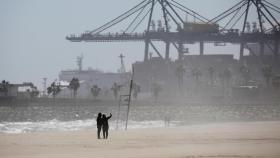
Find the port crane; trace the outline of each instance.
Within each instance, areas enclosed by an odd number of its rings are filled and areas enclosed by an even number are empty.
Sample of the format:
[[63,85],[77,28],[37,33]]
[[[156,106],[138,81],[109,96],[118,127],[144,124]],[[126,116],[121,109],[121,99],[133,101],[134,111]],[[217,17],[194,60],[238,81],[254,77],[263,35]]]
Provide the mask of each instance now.
[[[204,55],[204,43],[225,43],[240,44],[240,59],[241,61],[244,54],[244,49],[248,43],[255,43],[260,44],[260,57],[264,56],[264,46],[266,45],[271,49],[274,54],[276,59],[278,58],[280,34],[280,23],[274,15],[280,15],[280,8],[267,0],[242,0],[237,3],[217,16],[211,19],[206,18],[195,11],[183,5],[175,0],[143,0],[138,4],[114,19],[108,22],[92,31],[88,31],[78,35],[73,34],[66,37],[66,39],[72,42],[114,42],[141,41],[145,43],[144,57],[144,61],[150,60],[148,58],[150,45],[160,58],[168,60],[170,52],[170,45],[174,46],[178,52],[178,60],[182,60],[186,52],[184,48],[184,43],[191,43],[189,44],[199,43],[200,55]],[[248,31],[248,17],[254,6],[257,14],[257,26],[252,31]],[[157,29],[154,29],[154,23],[153,18],[156,6],[160,8],[164,23],[164,24]],[[108,29],[128,19],[131,19],[127,27],[121,33],[112,33],[108,32]],[[154,43],[156,41],[164,42],[165,46],[165,56],[157,49]],[[194,18],[199,22],[196,23],[185,22],[182,17],[182,13],[186,14]],[[140,33],[136,31],[143,22],[147,19],[146,29]],[[239,22],[241,25],[241,30],[235,28]],[[227,20],[224,26],[218,24],[223,21]],[[175,25],[176,29],[171,29],[171,24]]]

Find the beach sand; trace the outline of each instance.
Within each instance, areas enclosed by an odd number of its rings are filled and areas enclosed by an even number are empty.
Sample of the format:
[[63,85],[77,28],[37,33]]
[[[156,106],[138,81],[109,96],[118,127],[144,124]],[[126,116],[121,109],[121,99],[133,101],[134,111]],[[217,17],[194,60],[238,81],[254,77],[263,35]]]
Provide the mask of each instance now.
[[125,158],[256,158],[262,157],[273,158],[280,158],[280,120],[273,122],[257,122],[235,123],[206,124],[202,125],[191,125],[184,127],[144,129],[134,129],[126,131],[121,130],[117,131],[112,130],[110,131],[108,140],[96,139],[96,130],[69,132],[48,132],[38,133],[16,134],[0,134],[0,157],[3,158],[118,158],[116,157]]

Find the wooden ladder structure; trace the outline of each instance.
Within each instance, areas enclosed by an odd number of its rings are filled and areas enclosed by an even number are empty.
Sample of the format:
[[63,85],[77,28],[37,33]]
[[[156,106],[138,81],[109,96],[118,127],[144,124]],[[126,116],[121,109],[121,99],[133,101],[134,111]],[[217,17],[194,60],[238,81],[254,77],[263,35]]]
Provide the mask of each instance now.
[[132,76],[130,82],[129,90],[129,94],[121,95],[120,95],[119,99],[118,110],[117,119],[116,128],[118,131],[119,127],[119,123],[120,117],[121,107],[123,106],[127,106],[126,117],[125,130],[127,130],[129,116],[131,101],[131,95],[133,86],[134,72],[134,68],[132,68]]

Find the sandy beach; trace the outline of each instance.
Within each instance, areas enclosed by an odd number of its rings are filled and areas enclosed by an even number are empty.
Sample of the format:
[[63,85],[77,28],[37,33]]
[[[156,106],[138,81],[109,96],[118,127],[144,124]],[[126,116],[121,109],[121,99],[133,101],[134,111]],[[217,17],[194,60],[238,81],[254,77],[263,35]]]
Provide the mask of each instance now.
[[109,140],[100,140],[96,139],[96,130],[69,132],[47,132],[37,133],[15,134],[0,134],[0,157],[7,158],[88,158],[109,158],[115,157],[126,158],[214,158],[257,158],[261,157],[270,158],[276,158],[280,157],[280,121],[272,122],[257,122],[235,123],[206,124],[204,125],[191,125],[184,127],[156,128],[144,129],[136,129],[125,131],[110,131]]

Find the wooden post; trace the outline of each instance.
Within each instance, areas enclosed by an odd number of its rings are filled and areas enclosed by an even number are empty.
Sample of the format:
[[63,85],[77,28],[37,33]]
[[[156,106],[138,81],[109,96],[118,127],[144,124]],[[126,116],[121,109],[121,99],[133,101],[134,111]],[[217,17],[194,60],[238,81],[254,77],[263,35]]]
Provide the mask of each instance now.
[[134,71],[134,67],[132,67],[132,75],[130,85],[128,102],[127,114],[126,123],[125,130],[127,130],[129,116],[130,106],[131,100],[131,96],[133,85]]
[[204,55],[204,42],[202,41],[200,41],[200,55]]
[[145,40],[145,48],[144,57],[144,61],[148,61],[149,45],[149,40]]
[[166,46],[165,59],[168,60],[169,58],[170,46],[170,42],[168,41],[166,41]]
[[117,118],[116,129],[117,131],[119,127],[118,123],[119,125],[120,112],[121,102],[122,100],[120,99],[122,99],[120,94],[119,101],[118,109]]
[[244,55],[244,43],[241,43],[240,46],[240,56],[239,60],[242,64],[242,62]]
[[274,51],[275,58],[278,62],[279,50],[279,40],[276,40],[275,43],[275,47],[274,45],[275,49],[275,53]]

